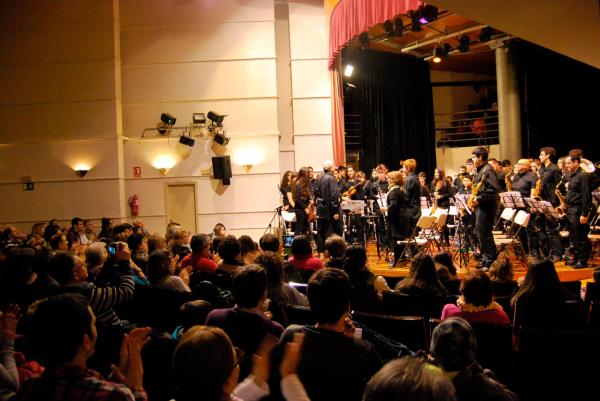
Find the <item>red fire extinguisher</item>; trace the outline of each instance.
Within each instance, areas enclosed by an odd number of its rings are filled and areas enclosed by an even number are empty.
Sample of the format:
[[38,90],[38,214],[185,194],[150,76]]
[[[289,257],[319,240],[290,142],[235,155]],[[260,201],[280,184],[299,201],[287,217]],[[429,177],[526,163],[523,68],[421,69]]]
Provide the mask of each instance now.
[[140,205],[140,201],[137,195],[135,193],[133,196],[129,198],[129,203],[131,211],[131,215],[134,216],[138,216],[139,212]]

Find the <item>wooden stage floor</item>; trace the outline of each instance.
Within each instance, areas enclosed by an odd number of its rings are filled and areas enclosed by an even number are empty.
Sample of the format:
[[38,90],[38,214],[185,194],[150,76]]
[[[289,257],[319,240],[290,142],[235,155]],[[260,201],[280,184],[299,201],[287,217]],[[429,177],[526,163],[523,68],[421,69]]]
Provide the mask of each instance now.
[[[404,267],[390,269],[383,254],[380,261],[378,257],[375,243],[370,243],[367,247],[367,251],[369,263],[369,268],[374,274],[386,277],[403,277],[408,276],[410,268],[410,263]],[[561,281],[586,281],[591,279],[595,268],[600,266],[600,257],[597,256],[592,262],[588,262],[589,267],[581,269],[574,269],[563,262],[558,262],[554,264]],[[526,270],[520,261],[511,254],[511,260],[513,263],[515,280],[525,275]],[[471,258],[468,268],[476,268],[477,261]],[[458,270],[459,279],[468,269],[464,267]],[[455,255],[455,249],[451,248],[450,251],[453,256]]]

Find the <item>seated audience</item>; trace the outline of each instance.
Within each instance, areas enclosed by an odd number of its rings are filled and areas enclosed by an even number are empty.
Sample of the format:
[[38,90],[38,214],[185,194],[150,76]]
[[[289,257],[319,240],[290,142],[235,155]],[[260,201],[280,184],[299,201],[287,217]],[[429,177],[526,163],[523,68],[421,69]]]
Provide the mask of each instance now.
[[14,354],[14,341],[15,343],[17,325],[20,313],[19,307],[15,305],[9,305],[7,309],[3,312],[0,311],[0,393],[2,390],[14,392],[19,388],[19,375]]
[[181,263],[181,269],[190,268],[191,272],[211,273],[215,271],[217,267],[215,263],[210,258],[210,239],[208,235],[204,234],[197,234],[192,237],[191,244],[192,253],[184,258]]
[[268,234],[263,235],[259,241],[259,246],[262,251],[268,251],[276,253],[281,253],[282,249],[281,245],[282,245],[278,237],[272,234],[266,233]]
[[401,401],[408,400],[431,401],[456,401],[455,390],[450,378],[446,377],[440,368],[420,359],[407,356],[402,358],[391,361],[375,374],[368,383],[364,394],[363,401]]
[[240,255],[244,266],[247,266],[253,264],[255,259],[259,255],[260,251],[258,249],[258,244],[255,243],[250,236],[246,235],[239,236],[240,250]]
[[111,241],[112,239],[112,231],[114,227],[113,224],[112,219],[111,219],[107,217],[102,217],[101,220],[101,230],[99,234],[98,235],[98,239],[100,240],[104,240]]
[[293,238],[291,250],[292,255],[288,260],[295,270],[300,274],[300,277],[305,283],[314,272],[323,268],[323,262],[318,258],[314,257],[310,241],[308,237],[304,235],[300,235]]
[[172,229],[172,235],[171,239],[167,243],[167,247],[173,256],[177,255],[179,257],[179,261],[183,260],[187,255],[191,254],[190,241],[191,243],[191,233],[187,231],[181,227],[177,227]]
[[478,401],[482,400],[517,401],[518,397],[502,384],[497,381],[494,375],[490,370],[482,368],[476,361],[476,339],[472,328],[466,320],[456,317],[443,320],[433,331],[430,347],[430,351],[434,359],[452,380],[456,391],[456,400],[461,401]]
[[188,285],[182,277],[173,275],[175,268],[175,260],[169,256],[167,251],[156,250],[149,257],[147,270],[148,272],[148,277],[151,287],[180,291],[189,292],[191,291]]
[[166,238],[160,234],[158,233],[154,233],[148,240],[148,254],[150,254],[156,250],[165,250],[167,249],[166,242]]
[[141,350],[148,340],[149,328],[138,328],[131,331],[123,341],[121,359],[119,367],[113,366],[114,377],[122,383],[118,383],[104,380],[99,373],[87,368],[87,361],[93,354],[97,338],[96,319],[84,296],[74,294],[63,294],[41,302],[34,310],[27,336],[28,342],[46,369],[41,376],[27,380],[18,392],[17,399],[25,401],[37,401],[42,399],[53,400],[147,400],[143,385],[143,373],[141,355]]
[[85,259],[86,267],[88,274],[88,281],[93,282],[99,274],[107,260],[108,256],[108,253],[106,249],[106,243],[102,242],[95,242],[90,244],[85,251]]
[[49,270],[51,277],[61,285],[60,292],[81,294],[85,296],[96,317],[98,324],[104,326],[114,326],[122,324],[113,308],[131,298],[134,292],[134,281],[133,274],[130,264],[130,253],[126,243],[120,243],[114,259],[106,264],[102,271],[108,275],[116,277],[116,284],[100,287],[86,281],[87,277],[87,271],[81,259],[65,253],[59,253],[53,256],[49,265]]
[[[269,395],[269,387],[267,381],[271,368],[268,362],[268,351],[262,351],[255,358],[253,374],[238,385],[238,378],[240,374],[240,362],[246,359],[240,349],[236,348],[226,333],[219,328],[204,326],[195,326],[185,332],[178,344],[173,357],[173,374],[175,390],[175,399],[180,400],[233,401],[256,401]],[[291,401],[310,401],[296,373],[301,343],[301,338],[287,347],[285,356],[279,368],[279,372],[282,378],[280,385],[286,400]]]
[[313,326],[290,325],[281,336],[280,344],[290,343],[297,332],[305,333],[301,360],[298,369],[298,374],[312,401],[331,400],[358,401],[362,399],[362,395],[367,382],[381,366],[381,361],[372,344],[354,336],[354,326],[349,318],[351,293],[351,287],[348,275],[342,269],[321,269],[310,278],[308,285],[308,297],[310,306],[317,323]]
[[217,265],[217,271],[226,272],[230,277],[242,269],[242,263],[240,262],[241,248],[240,244],[236,237],[232,235],[230,235],[221,240],[218,251],[221,261]]
[[[235,345],[242,348],[249,356],[256,352],[260,343],[269,335],[279,337],[283,331],[283,327],[278,323],[269,320],[265,314],[267,307],[267,272],[262,266],[251,265],[236,273],[232,282],[232,291],[236,306],[232,308],[222,309],[215,309],[208,314],[205,324],[222,328],[229,336]],[[250,365],[248,361],[242,365],[242,377],[246,376],[249,372]]]
[[345,264],[345,256],[346,244],[343,238],[339,236],[334,234],[327,238],[324,244],[325,253],[324,253],[327,260],[324,267],[330,268],[334,268],[332,267],[343,269]]
[[264,252],[256,258],[255,263],[265,268],[267,273],[268,283],[268,296],[270,300],[278,303],[281,305],[291,304],[293,305],[308,306],[308,300],[306,296],[285,282],[283,267],[283,261],[282,257],[275,253],[268,251]]
[[453,280],[457,279],[457,272],[456,267],[453,262],[452,257],[448,251],[442,251],[444,252],[439,252],[434,255],[434,259],[436,270],[438,273],[438,277],[440,274],[440,270],[445,270],[448,274],[446,280]]
[[68,240],[67,239],[66,235],[65,235],[61,233],[57,233],[52,236],[49,241],[49,244],[52,250],[59,251],[65,251],[69,250]]
[[221,223],[218,223],[214,226],[213,230],[213,234],[214,238],[219,237],[217,238],[222,238],[224,239],[227,235],[226,227]]
[[514,295],[518,287],[517,283],[514,279],[513,263],[509,259],[502,257],[504,258],[498,258],[491,264],[489,272],[490,279],[491,279],[494,296],[498,297],[502,296],[505,297]]
[[30,299],[31,283],[35,277],[34,269],[35,255],[35,250],[30,247],[18,247],[14,246],[4,250],[8,252],[4,266],[0,265],[0,307],[4,307],[10,304],[16,304],[25,309]]
[[381,276],[375,276],[367,267],[368,260],[365,248],[360,245],[350,245],[345,252],[345,261],[344,270],[349,276],[353,292],[355,291],[373,290],[380,294],[384,291],[389,291],[390,289],[385,279]]
[[149,256],[148,251],[148,241],[146,237],[141,234],[138,233],[130,235],[127,239],[127,243],[132,253],[132,262],[137,266],[144,272],[146,271]]
[[442,311],[441,320],[453,317],[460,317],[472,323],[510,324],[510,319],[499,304],[492,300],[492,285],[490,279],[487,274],[479,270],[475,270],[466,274],[461,283],[460,289],[461,295],[458,299],[456,305],[452,304],[445,305]]
[[442,298],[448,296],[448,291],[443,285],[437,277],[434,260],[430,255],[422,254],[413,261],[410,270],[409,276],[398,283],[395,288],[395,291],[408,295],[435,298]]

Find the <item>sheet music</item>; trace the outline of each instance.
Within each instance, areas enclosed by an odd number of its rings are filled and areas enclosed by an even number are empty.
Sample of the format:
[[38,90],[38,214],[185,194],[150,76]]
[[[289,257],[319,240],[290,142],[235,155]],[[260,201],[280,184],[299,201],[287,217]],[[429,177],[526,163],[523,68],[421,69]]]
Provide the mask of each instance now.
[[510,192],[503,192],[499,194],[502,203],[505,207],[516,208],[525,208],[524,199],[518,191],[512,191]]
[[472,214],[472,210],[468,207],[468,199],[470,195],[466,194],[458,194],[454,196],[454,198],[458,209],[465,209],[470,216]]
[[343,200],[341,206],[342,206],[342,210],[347,211],[351,213],[364,213],[365,203],[365,201],[359,200]]

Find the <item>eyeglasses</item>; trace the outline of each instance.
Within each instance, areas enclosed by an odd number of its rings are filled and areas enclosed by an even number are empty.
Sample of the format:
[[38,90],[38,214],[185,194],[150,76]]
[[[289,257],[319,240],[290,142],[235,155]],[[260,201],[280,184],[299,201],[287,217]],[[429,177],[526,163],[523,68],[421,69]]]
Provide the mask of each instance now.
[[236,347],[234,347],[235,355],[236,361],[235,359],[234,367],[241,364],[242,361],[245,356],[245,352],[243,349]]

